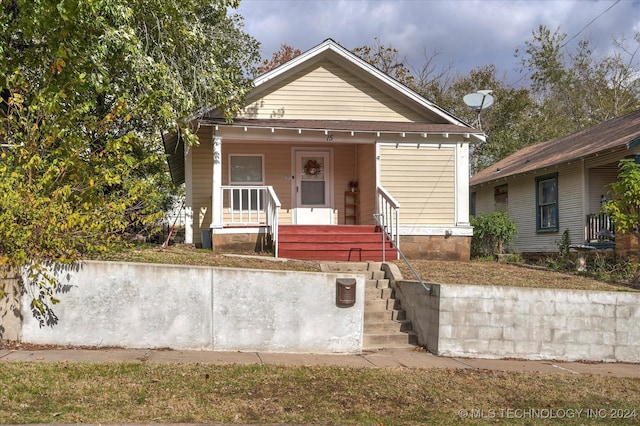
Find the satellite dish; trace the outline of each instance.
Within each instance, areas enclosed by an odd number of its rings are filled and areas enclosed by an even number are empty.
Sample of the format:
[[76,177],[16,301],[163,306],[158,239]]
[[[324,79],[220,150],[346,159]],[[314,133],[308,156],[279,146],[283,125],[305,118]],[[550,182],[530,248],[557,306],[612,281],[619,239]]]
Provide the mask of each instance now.
[[472,108],[479,113],[483,109],[487,108],[493,104],[494,100],[493,96],[489,94],[493,91],[491,90],[481,90],[475,93],[471,93],[464,96],[463,99],[466,105]]
[[480,130],[482,130],[480,119],[480,114],[482,110],[491,106],[494,102],[494,98],[491,94],[493,90],[478,90],[477,92],[468,94],[463,97],[465,104],[476,111],[477,117],[477,124]]

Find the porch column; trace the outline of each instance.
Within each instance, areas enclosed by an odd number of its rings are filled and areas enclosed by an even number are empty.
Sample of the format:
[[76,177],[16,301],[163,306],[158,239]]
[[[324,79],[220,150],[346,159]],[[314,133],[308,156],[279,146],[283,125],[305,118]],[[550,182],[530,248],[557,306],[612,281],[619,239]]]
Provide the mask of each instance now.
[[193,217],[193,183],[192,160],[193,158],[191,145],[185,142],[184,147],[185,175],[185,244],[193,244],[194,240]]
[[469,177],[470,173],[469,152],[469,146],[468,142],[460,142],[456,144],[455,155],[455,183],[456,187],[455,214],[455,220],[456,226],[470,226],[469,215]]
[[212,221],[210,227],[212,229],[219,229],[223,227],[222,216],[222,180],[222,155],[221,151],[222,137],[218,136],[213,136],[212,141],[213,153],[212,172],[211,215]]

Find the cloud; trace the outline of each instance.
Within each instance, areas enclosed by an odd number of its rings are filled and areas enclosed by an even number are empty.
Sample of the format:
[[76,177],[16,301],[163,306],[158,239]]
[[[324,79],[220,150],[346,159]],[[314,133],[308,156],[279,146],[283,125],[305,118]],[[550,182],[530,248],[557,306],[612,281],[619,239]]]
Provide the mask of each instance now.
[[463,0],[454,1],[416,0],[242,0],[238,12],[245,19],[245,30],[262,43],[261,56],[268,59],[284,43],[304,51],[331,37],[347,49],[374,44],[376,37],[383,45],[396,47],[402,56],[406,56],[412,66],[418,68],[424,64],[424,52],[431,53],[435,50],[442,52],[438,59],[444,64],[452,63],[459,72],[464,73],[478,67],[494,63],[500,72],[513,73],[517,62],[513,55],[517,47],[523,48],[539,25],[544,24],[552,31],[558,29],[570,37],[580,33],[572,43],[588,38],[599,53],[607,54],[612,45],[612,38],[618,38],[623,34],[630,40],[640,29],[640,2],[623,0],[617,3],[613,0],[543,0],[539,1]]

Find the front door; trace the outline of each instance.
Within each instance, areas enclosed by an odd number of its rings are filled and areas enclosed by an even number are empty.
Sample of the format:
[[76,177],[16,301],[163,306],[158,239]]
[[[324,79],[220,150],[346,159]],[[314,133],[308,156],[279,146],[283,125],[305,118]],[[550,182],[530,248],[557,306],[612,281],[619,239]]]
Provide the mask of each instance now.
[[296,206],[294,214],[294,223],[299,224],[332,224],[332,169],[331,152],[327,150],[295,150],[295,194]]

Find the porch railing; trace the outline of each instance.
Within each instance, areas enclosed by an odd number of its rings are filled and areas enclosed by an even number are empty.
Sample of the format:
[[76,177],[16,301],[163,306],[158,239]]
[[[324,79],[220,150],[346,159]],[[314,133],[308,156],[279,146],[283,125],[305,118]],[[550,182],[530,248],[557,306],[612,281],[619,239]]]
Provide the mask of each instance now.
[[376,215],[379,219],[379,224],[388,235],[390,239],[399,251],[399,229],[400,205],[398,201],[393,198],[383,187],[377,186],[376,211]]
[[263,226],[267,229],[268,235],[272,242],[276,258],[278,254],[277,250],[278,236],[278,217],[281,204],[272,186],[249,186],[227,185],[221,187],[223,203],[220,204],[223,210],[221,216],[225,226]]
[[600,242],[615,241],[615,230],[613,222],[610,217],[603,213],[599,214],[589,214],[587,217],[587,242]]

